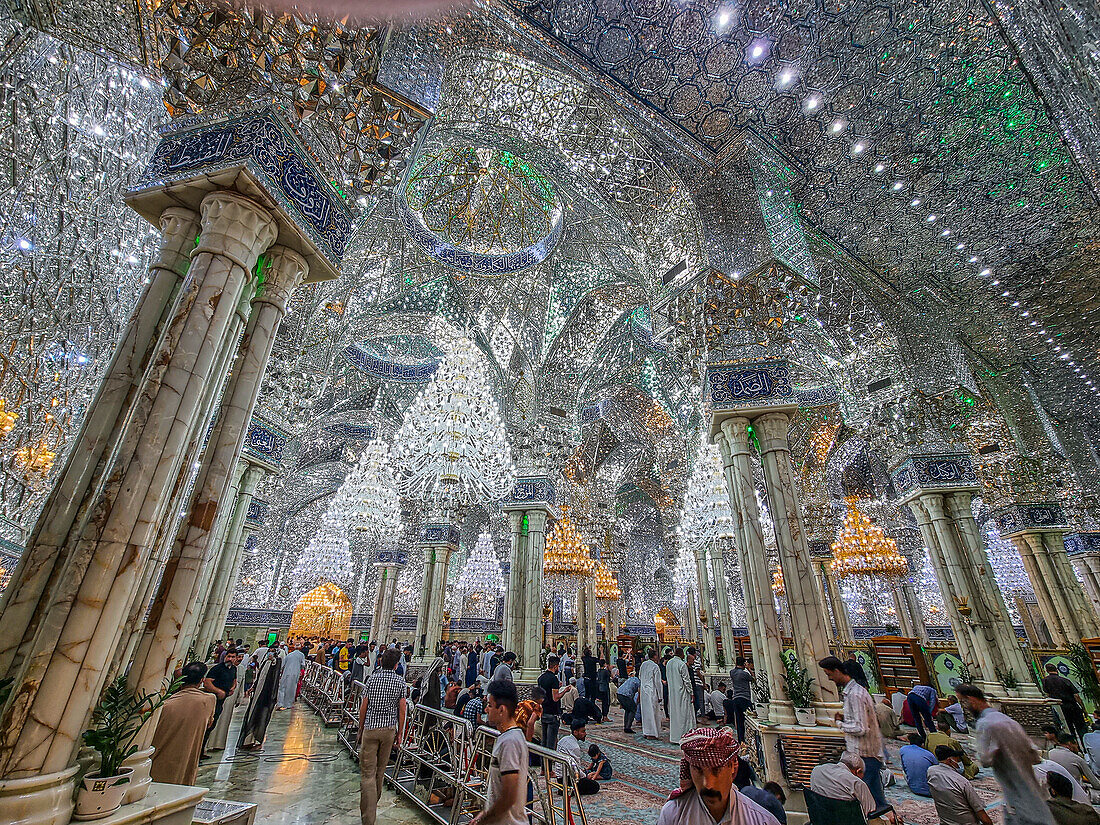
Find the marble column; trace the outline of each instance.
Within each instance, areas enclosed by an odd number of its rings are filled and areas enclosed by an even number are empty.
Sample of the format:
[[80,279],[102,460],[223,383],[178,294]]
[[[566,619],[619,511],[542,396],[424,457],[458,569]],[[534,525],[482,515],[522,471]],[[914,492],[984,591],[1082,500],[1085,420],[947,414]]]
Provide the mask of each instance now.
[[[231,511],[236,503],[228,494],[280,323],[285,314],[291,294],[309,270],[303,256],[283,246],[272,246],[260,260],[261,285],[252,301],[252,308],[229,383],[199,471],[184,531],[168,562],[130,673],[130,684],[135,690],[154,691],[174,669],[174,656],[189,612],[193,612],[205,586],[199,575],[208,564],[217,562],[211,592],[221,601],[222,591],[232,586],[230,579],[234,568],[236,543],[223,546],[213,544],[219,513]],[[245,471],[242,487],[254,492],[259,475],[254,468]]]
[[371,637],[381,645],[385,644],[390,633],[392,623],[397,579],[404,566],[395,564],[379,564],[379,583],[371,625]]
[[577,595],[577,606],[578,653],[582,652],[585,647],[590,647],[595,654],[598,640],[596,627],[597,617],[597,611],[593,576],[586,577]]
[[0,752],[3,775],[9,779],[61,771],[73,758],[90,709],[100,693],[126,617],[137,594],[165,510],[170,489],[179,472],[208,385],[225,377],[212,373],[226,341],[238,301],[258,256],[276,237],[275,222],[266,210],[235,192],[214,192],[203,198],[201,234],[181,296],[152,364],[156,376],[144,382],[120,441],[111,474],[87,502],[89,520],[79,536],[65,542],[66,576],[43,603],[27,663],[15,682],[15,699],[0,722],[4,737]]
[[[913,585],[909,579],[905,579],[901,583],[899,588],[906,611],[914,630],[914,636],[923,644],[928,644],[929,640],[925,618]],[[910,559],[910,570],[914,569]]]
[[752,423],[759,440],[762,467],[774,524],[776,540],[783,574],[795,648],[802,663],[815,678],[821,700],[826,703],[839,702],[838,691],[816,664],[818,660],[830,652],[825,612],[816,584],[791,467],[788,437],[789,415],[784,411],[772,411],[755,418]]
[[[1100,553],[1094,552],[1078,552],[1070,557],[1073,565],[1082,580],[1085,591],[1095,612],[1100,613]],[[1065,545],[1068,551],[1074,538],[1079,535],[1096,535],[1100,541],[1100,534],[1075,534],[1066,537]]]
[[1036,597],[1037,603],[1055,647],[1064,648],[1083,639],[1100,637],[1100,621],[1075,574],[1071,563],[1065,551],[1064,530],[1028,529],[1008,536],[1019,552]]
[[502,643],[506,651],[519,652],[522,646],[522,639],[525,632],[526,616],[524,577],[527,553],[526,538],[523,534],[524,509],[508,510],[511,540],[510,564],[506,595],[506,603],[502,633]]
[[[733,630],[731,612],[731,605],[726,578],[725,550],[718,541],[711,546],[712,575],[714,583],[717,606],[717,626],[721,633],[724,670],[732,669],[735,655],[735,648],[733,640]],[[715,663],[717,666],[717,646],[713,653]]]
[[769,717],[774,721],[794,724],[793,706],[785,699],[782,664],[782,636],[771,590],[771,578],[763,542],[763,537],[752,471],[747,418],[737,416],[721,420],[720,430],[714,437],[722,455],[724,475],[732,513],[738,526],[740,545],[743,549],[742,578],[755,668],[766,673],[770,699]]
[[1028,677],[1029,670],[1009,620],[1000,591],[996,584],[970,508],[972,490],[922,491],[906,502],[915,516],[929,550],[961,656],[967,664],[975,667],[979,676],[977,683],[993,693],[1006,692],[997,679],[997,672],[1013,671],[1021,686],[1007,693],[1027,697],[1038,696],[1037,689]]
[[457,527],[449,523],[443,524],[430,524],[425,526],[421,543],[425,563],[424,578],[420,603],[417,615],[417,625],[414,646],[418,657],[432,659],[442,636],[443,609],[446,596],[446,581],[451,553],[458,547]]
[[266,468],[251,462],[247,462],[225,531],[225,535],[208,588],[200,591],[195,603],[185,616],[185,627],[192,628],[191,632],[182,634],[176,647],[176,656],[184,656],[193,639],[197,655],[203,655],[220,633],[227,613],[243,560],[244,552],[251,529],[247,525],[247,516],[258,485],[265,475]]
[[705,649],[704,663],[708,665],[714,664],[717,645],[714,629],[715,620],[714,612],[711,608],[711,593],[706,544],[696,545],[695,553],[697,580],[699,592],[699,618],[702,625],[703,638],[702,642]]
[[822,560],[820,564],[820,573],[823,584],[828,595],[828,599],[832,609],[837,642],[851,642],[854,638],[849,613],[838,583],[830,568],[828,560]]
[[105,482],[121,437],[138,397],[138,390],[151,365],[153,355],[160,345],[166,327],[184,293],[178,289],[190,266],[190,257],[199,228],[199,214],[188,209],[170,206],[160,214],[161,239],[158,253],[149,270],[149,282],[124,330],[95,398],[89,406],[64,465],[46,501],[8,586],[0,597],[0,674],[16,675],[30,653],[47,591],[60,576],[72,575],[65,572],[68,559],[63,550],[72,533],[78,533],[88,516],[89,504]]
[[543,509],[527,510],[528,522],[528,533],[526,539],[526,558],[527,568],[525,576],[524,602],[525,612],[524,631],[521,648],[516,651],[525,670],[540,671],[539,660],[542,643],[542,618],[544,605],[542,593],[543,563],[544,559],[547,518],[547,511]]

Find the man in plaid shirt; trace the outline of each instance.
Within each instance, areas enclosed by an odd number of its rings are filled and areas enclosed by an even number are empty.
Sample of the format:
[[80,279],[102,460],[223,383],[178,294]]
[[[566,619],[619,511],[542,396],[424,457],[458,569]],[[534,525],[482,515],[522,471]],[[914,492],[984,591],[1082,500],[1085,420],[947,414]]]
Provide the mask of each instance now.
[[363,825],[376,825],[377,803],[382,790],[384,774],[395,740],[405,724],[407,685],[403,677],[394,671],[402,654],[395,649],[387,649],[381,655],[379,668],[366,681],[359,713],[359,757],[361,777],[361,815]]

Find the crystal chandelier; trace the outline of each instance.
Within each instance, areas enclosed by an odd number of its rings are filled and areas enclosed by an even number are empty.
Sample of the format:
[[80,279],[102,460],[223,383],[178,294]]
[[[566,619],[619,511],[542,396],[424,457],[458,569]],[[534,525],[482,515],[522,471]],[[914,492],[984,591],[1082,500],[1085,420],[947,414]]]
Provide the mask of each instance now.
[[695,562],[691,552],[681,543],[673,573],[673,604],[678,608],[685,608],[697,589],[697,574]]
[[12,430],[19,415],[7,409],[7,399],[0,396],[0,436],[5,436]]
[[594,574],[595,579],[594,584],[595,596],[597,600],[616,602],[622,598],[622,593],[615,575],[606,565],[597,561],[595,565]]
[[[322,515],[318,529],[299,558],[294,570],[294,578],[300,588],[307,583],[319,580],[345,584],[350,583],[354,570],[354,565],[347,536],[347,532],[342,509],[330,505]],[[334,498],[340,498],[338,493]]]
[[847,510],[839,537],[831,546],[833,558],[829,566],[837,579],[859,576],[896,580],[908,576],[908,562],[899,552],[895,541],[858,509],[855,498],[847,497]]
[[681,521],[681,539],[691,549],[705,542],[717,541],[736,542],[737,531],[732,515],[718,446],[703,441],[685,495]]
[[505,592],[505,584],[501,565],[488,532],[482,532],[479,537],[478,541],[458,579],[457,588],[463,592],[468,599],[475,593],[493,599]]
[[592,576],[595,564],[590,555],[589,549],[582,540],[569,516],[563,516],[554,526],[545,541],[543,576],[544,593],[548,596],[547,601],[552,600],[554,596],[573,596],[583,587],[586,579]]
[[375,554],[395,548],[402,529],[401,502],[395,488],[389,461],[389,448],[380,437],[369,442],[358,463],[349,474],[341,489],[341,499],[346,502],[348,508],[346,518],[349,527],[363,534],[372,543]]
[[433,377],[407,409],[393,449],[393,462],[398,492],[405,497],[438,504],[447,509],[502,499],[511,489],[515,471],[505,433],[491,389],[492,379],[481,353],[471,339],[460,335],[453,341]]

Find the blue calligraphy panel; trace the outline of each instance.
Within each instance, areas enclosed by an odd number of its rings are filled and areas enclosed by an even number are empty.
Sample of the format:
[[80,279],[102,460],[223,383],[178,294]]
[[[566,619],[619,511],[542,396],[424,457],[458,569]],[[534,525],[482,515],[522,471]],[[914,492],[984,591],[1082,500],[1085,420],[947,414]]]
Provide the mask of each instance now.
[[292,611],[286,610],[267,610],[240,608],[231,608],[228,613],[225,624],[231,626],[276,628],[289,626],[292,618]]
[[706,392],[711,409],[717,411],[749,407],[796,404],[797,396],[791,382],[788,364],[783,359],[739,364],[708,364],[706,371]]
[[990,516],[1003,536],[1023,531],[1066,527],[1065,515],[1060,505],[1054,502],[1043,502],[1039,503],[1011,505],[994,511]]
[[407,551],[402,550],[400,551],[382,551],[377,554],[378,564],[387,566],[392,565],[403,566],[407,564],[408,560],[408,555]]
[[949,454],[934,454],[914,455],[907,458],[893,470],[891,475],[894,486],[899,495],[904,495],[916,489],[953,489],[977,487],[979,482],[970,457],[962,452]]
[[277,465],[281,463],[284,451],[291,436],[266,422],[253,417],[247,434],[243,451],[271,464]]
[[445,544],[449,544],[457,547],[460,539],[460,532],[458,526],[451,524],[427,524],[422,527],[420,538],[420,542],[428,544],[436,543]]
[[245,521],[248,526],[255,527],[260,527],[264,525],[269,512],[269,502],[254,497],[250,502],[246,516]]
[[336,269],[344,253],[352,228],[352,215],[343,198],[324,176],[300,139],[272,107],[229,119],[190,127],[164,136],[131,194],[209,173],[244,165],[266,184],[269,194],[279,202],[287,214]]
[[411,363],[404,363],[382,358],[373,353],[366,351],[361,345],[353,345],[346,348],[343,353],[344,358],[372,376],[385,380],[414,383],[423,383],[430,379],[438,367],[440,359],[432,359]]
[[1064,542],[1068,555],[1075,555],[1087,553],[1095,553],[1100,554],[1100,532],[1078,532],[1067,534],[1064,538]]
[[549,478],[543,477],[519,478],[515,482],[510,496],[503,502],[502,506],[531,503],[544,503],[553,506],[556,500],[556,494],[553,482]]

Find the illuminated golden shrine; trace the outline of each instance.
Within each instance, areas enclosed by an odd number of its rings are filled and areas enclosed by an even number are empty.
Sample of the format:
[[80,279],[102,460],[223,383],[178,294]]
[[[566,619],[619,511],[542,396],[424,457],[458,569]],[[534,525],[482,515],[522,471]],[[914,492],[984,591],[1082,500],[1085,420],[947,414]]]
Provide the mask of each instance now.
[[294,607],[289,633],[289,637],[306,636],[317,636],[341,639],[349,638],[350,631],[350,621],[353,609],[352,602],[341,589],[331,582],[327,582],[304,594]]

